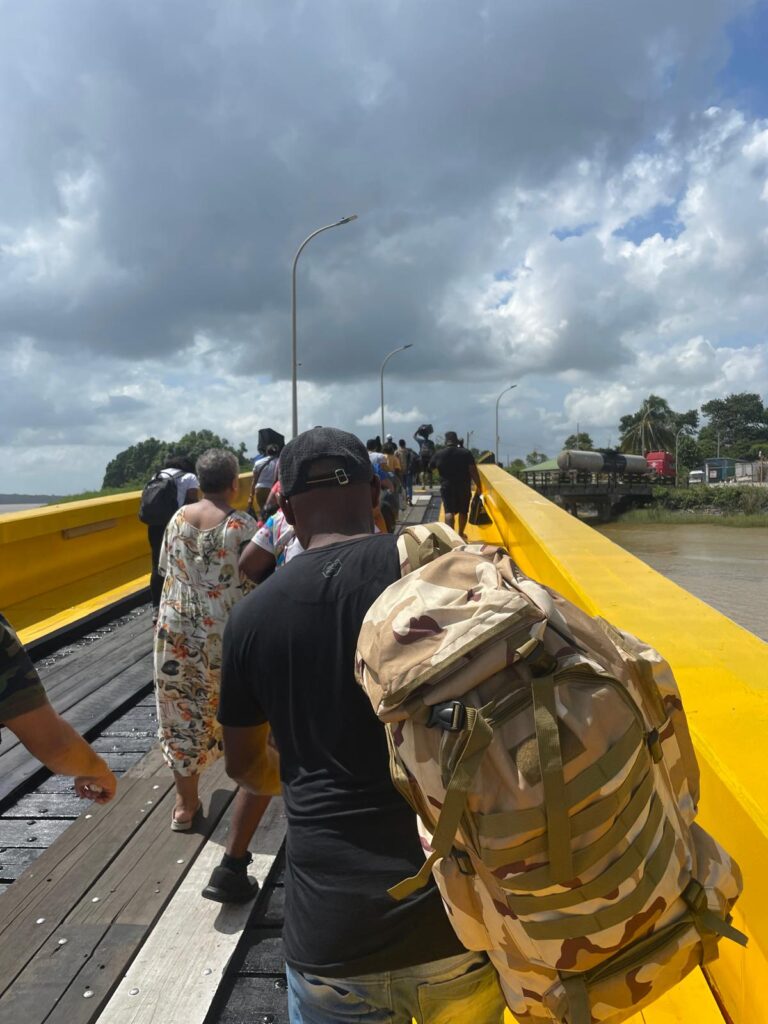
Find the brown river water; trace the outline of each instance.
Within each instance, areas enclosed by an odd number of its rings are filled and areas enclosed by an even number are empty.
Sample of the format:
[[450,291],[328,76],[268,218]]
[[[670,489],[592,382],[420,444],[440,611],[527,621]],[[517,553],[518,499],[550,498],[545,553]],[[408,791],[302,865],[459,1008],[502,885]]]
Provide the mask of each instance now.
[[599,531],[664,575],[768,642],[768,527],[735,528],[705,524],[631,524],[611,523],[598,527]]

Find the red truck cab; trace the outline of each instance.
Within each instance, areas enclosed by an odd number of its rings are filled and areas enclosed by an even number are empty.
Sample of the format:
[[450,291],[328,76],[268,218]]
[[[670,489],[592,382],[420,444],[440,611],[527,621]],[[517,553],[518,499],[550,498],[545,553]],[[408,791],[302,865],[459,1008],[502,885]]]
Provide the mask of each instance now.
[[673,455],[665,451],[651,451],[646,453],[645,457],[650,467],[651,471],[657,478],[667,482],[674,482],[675,478],[675,461]]

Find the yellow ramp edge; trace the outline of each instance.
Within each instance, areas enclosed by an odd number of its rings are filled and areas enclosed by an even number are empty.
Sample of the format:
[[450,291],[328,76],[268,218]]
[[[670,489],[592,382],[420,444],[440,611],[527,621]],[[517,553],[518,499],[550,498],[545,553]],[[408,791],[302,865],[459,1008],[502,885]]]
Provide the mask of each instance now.
[[[0,576],[0,608],[27,644],[78,622],[147,587],[149,582],[150,554],[146,526],[138,520],[140,490],[105,497],[60,504],[0,515],[0,548],[3,570]],[[251,473],[243,473],[240,478],[240,493],[236,504],[241,508],[245,506],[250,488]]]

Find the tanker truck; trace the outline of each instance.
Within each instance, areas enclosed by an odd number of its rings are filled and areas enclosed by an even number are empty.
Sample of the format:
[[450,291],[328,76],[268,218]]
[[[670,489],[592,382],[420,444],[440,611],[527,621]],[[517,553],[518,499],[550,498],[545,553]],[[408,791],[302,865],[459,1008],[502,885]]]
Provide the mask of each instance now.
[[616,475],[646,475],[650,473],[651,469],[648,462],[643,456],[635,455],[627,455],[616,452],[610,452],[604,453],[591,451],[573,450],[563,450],[557,457],[557,465],[562,471],[573,470],[595,474],[604,473]]

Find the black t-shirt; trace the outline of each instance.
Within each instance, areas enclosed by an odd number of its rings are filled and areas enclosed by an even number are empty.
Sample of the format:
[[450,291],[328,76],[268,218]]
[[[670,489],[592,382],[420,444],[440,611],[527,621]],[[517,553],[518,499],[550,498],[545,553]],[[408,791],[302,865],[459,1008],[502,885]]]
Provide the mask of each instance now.
[[234,608],[225,630],[219,720],[225,725],[243,727],[269,720],[279,751],[287,820],[286,895],[284,934],[286,961],[297,969],[334,978],[394,970],[463,952],[451,928],[434,884],[401,902],[393,901],[386,889],[422,868],[424,861],[413,812],[391,784],[385,732],[354,676],[354,654],[363,617],[378,595],[400,575],[394,537],[378,535],[310,550],[294,558]]
[[471,484],[470,467],[476,463],[470,451],[455,445],[449,445],[437,451],[432,457],[429,467],[438,469],[442,482],[455,486],[465,486],[468,490]]

